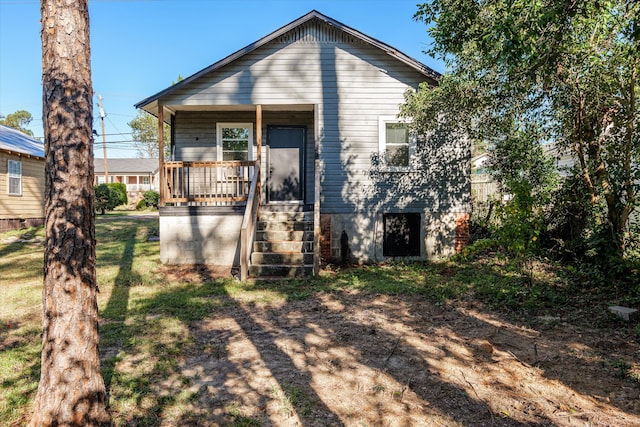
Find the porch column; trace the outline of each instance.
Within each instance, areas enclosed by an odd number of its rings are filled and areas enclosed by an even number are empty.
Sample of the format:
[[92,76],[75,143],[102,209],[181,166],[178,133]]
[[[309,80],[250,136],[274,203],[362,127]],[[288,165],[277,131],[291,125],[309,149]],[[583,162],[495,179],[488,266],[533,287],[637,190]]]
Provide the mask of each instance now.
[[[261,162],[262,138],[262,105],[258,104],[256,107],[256,140],[257,152],[256,163],[260,168],[262,167]],[[261,201],[261,195],[260,176],[258,176],[258,181],[256,191],[256,195]]]
[[165,206],[165,188],[164,183],[165,181],[163,163],[164,165],[164,108],[162,104],[158,103],[158,138],[159,160],[159,177],[160,181],[159,186],[159,191],[160,199],[159,206]]

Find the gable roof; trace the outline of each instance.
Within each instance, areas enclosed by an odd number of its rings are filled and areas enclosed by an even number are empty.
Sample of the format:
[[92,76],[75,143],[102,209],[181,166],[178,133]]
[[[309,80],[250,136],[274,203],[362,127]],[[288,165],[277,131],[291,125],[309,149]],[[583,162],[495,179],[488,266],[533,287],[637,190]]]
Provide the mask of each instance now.
[[44,144],[41,142],[15,129],[6,126],[0,125],[0,149],[8,152],[42,158],[44,159]]
[[[120,173],[125,174],[155,174],[159,168],[159,159],[155,158],[112,158],[107,160],[108,173],[111,175]],[[102,158],[96,158],[94,161],[94,173],[99,174],[104,174],[104,162]]]
[[419,61],[405,54],[389,45],[367,35],[321,13],[313,9],[312,11],[273,32],[253,43],[220,60],[173,85],[135,104],[134,108],[141,108],[150,104],[201,77],[209,73],[217,70],[245,55],[252,52],[288,32],[314,19],[318,19],[331,26],[333,26],[358,39],[382,50],[387,54],[396,59],[404,63],[424,75],[430,80],[437,81],[442,75]]

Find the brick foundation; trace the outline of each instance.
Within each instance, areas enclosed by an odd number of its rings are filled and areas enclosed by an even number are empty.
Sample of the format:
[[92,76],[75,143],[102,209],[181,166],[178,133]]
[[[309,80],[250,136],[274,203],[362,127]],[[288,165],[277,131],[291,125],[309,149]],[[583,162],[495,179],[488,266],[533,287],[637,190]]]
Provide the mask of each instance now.
[[0,219],[0,232],[4,232],[13,230],[24,229],[26,228],[40,226],[44,224],[44,218],[29,218],[25,219]]
[[320,217],[320,253],[322,261],[326,263],[331,259],[331,215],[321,214]]
[[466,246],[469,244],[470,233],[469,232],[469,221],[470,215],[467,213],[460,213],[456,215],[455,226],[455,252],[458,253]]

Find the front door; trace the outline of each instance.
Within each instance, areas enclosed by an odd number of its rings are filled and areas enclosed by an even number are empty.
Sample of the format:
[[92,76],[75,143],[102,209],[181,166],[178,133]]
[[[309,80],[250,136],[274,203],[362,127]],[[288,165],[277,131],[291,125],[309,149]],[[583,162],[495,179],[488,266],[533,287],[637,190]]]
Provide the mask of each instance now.
[[303,203],[304,151],[306,128],[302,127],[274,126],[269,126],[267,130],[267,140],[269,148],[268,161],[268,202],[293,203]]

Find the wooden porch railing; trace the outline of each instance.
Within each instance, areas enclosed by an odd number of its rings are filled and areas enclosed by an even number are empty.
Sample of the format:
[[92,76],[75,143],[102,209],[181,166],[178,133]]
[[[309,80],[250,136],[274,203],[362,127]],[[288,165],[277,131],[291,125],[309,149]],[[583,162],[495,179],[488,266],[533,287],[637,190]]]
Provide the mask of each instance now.
[[251,182],[256,169],[256,161],[222,161],[200,162],[179,162],[173,161],[163,163],[162,197],[161,205],[174,204],[205,203],[216,206],[225,206],[247,201]]
[[255,232],[260,202],[260,168],[258,163],[254,171],[249,190],[247,203],[241,227],[240,240],[240,260],[241,280],[245,281],[248,277],[251,260],[252,247],[255,236]]

